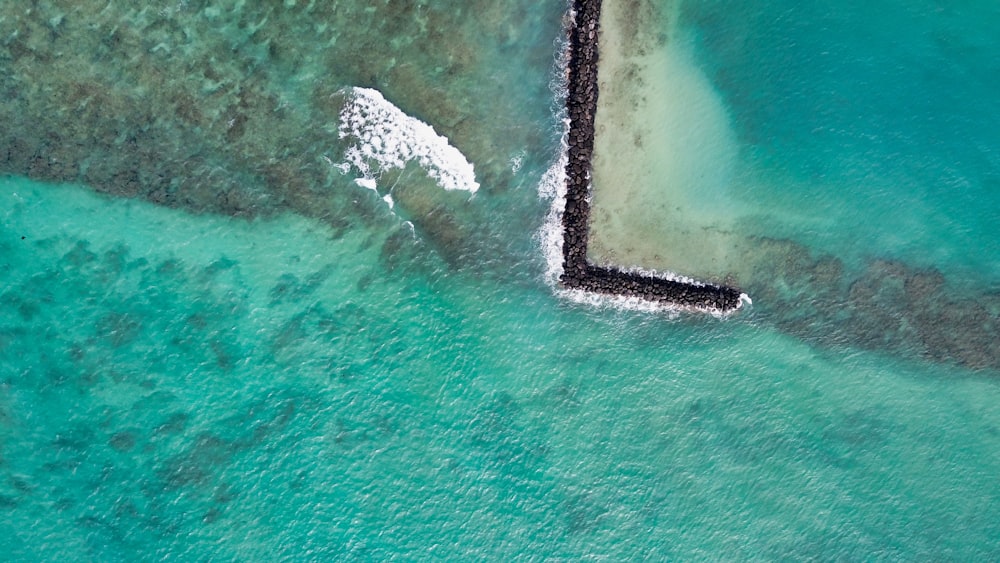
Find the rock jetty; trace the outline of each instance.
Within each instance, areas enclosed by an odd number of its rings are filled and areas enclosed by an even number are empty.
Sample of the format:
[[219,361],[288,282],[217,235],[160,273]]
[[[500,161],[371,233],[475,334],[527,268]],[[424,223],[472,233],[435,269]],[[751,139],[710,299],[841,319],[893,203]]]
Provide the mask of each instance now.
[[730,312],[742,306],[741,292],[734,288],[704,283],[679,281],[647,274],[588,264],[587,251],[590,208],[591,166],[594,143],[594,125],[598,93],[598,41],[601,0],[574,0],[573,22],[570,28],[567,109],[570,122],[568,134],[568,157],[566,167],[566,197],[562,216],[563,238],[563,272],[559,281],[566,288],[617,296],[637,298],[651,302],[691,309]]

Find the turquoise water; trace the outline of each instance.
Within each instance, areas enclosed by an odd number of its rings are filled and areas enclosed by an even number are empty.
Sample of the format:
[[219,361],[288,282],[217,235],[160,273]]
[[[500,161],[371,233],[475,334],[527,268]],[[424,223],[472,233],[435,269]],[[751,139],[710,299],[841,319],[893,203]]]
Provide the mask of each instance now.
[[[755,306],[730,319],[662,316],[579,305],[561,300],[544,281],[545,262],[536,237],[548,211],[536,188],[559,152],[558,101],[552,90],[564,3],[434,4],[405,13],[380,4],[315,8],[303,2],[272,6],[164,4],[153,9],[40,6],[33,15],[5,14],[21,39],[6,42],[2,136],[8,143],[0,194],[0,541],[9,560],[89,560],[678,559],[776,559],[985,560],[997,558],[1000,457],[997,240],[997,147],[995,10],[973,3],[941,12],[923,3],[829,5],[685,2],[680,13],[686,40],[729,112],[741,157],[730,192],[767,211],[740,228],[760,238],[755,260],[769,273],[744,280]],[[435,126],[474,164],[480,189],[476,196],[439,190],[416,165],[378,178],[383,191],[393,185],[394,209],[322,160],[337,160],[336,109],[324,106],[330,94],[349,86],[374,87],[403,111]],[[150,42],[117,47],[133,57],[75,57],[64,42],[93,40],[83,30],[124,17]],[[234,75],[263,102],[241,101],[184,79],[186,61],[213,59],[219,82]],[[104,91],[117,113],[95,115],[65,110],[68,80],[86,92]],[[169,101],[198,94],[199,124]],[[59,70],[41,74],[33,64],[46,57]]]
[[[733,121],[750,164],[741,183],[744,199],[763,199],[766,207],[788,210],[821,227],[811,230],[795,224],[796,235],[814,247],[842,255],[890,255],[918,265],[940,267],[956,275],[1000,279],[1000,200],[996,130],[1000,112],[990,100],[997,91],[1000,73],[994,56],[999,43],[995,31],[1000,11],[993,2],[969,2],[947,7],[933,2],[838,2],[835,7],[813,2],[770,4],[748,1],[721,8],[718,2],[686,2],[704,67],[735,116]],[[755,189],[757,182],[765,183],[769,189]]]

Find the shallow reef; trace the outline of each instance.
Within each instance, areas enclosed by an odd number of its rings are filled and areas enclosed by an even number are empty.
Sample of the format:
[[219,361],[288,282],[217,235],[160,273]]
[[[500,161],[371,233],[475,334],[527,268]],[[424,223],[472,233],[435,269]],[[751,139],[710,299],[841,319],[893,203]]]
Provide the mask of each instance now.
[[829,347],[855,346],[862,349],[886,351],[904,357],[950,363],[976,370],[1000,370],[1000,292],[989,288],[973,289],[956,287],[942,272],[932,268],[918,268],[901,261],[883,258],[870,258],[859,271],[845,266],[840,259],[830,255],[814,255],[807,247],[789,240],[760,238],[753,241],[756,272],[746,283],[763,318],[785,331],[813,343]]
[[[557,140],[550,109],[524,100],[547,98],[553,63],[552,38],[558,35],[561,6],[537,7],[528,2],[496,3],[315,3],[173,2],[90,4],[53,1],[0,7],[0,87],[6,99],[0,111],[0,172],[54,182],[80,182],[113,196],[143,199],[196,213],[207,212],[243,217],[265,216],[288,210],[345,226],[372,221],[371,204],[330,163],[339,159],[336,91],[349,85],[376,88],[408,113],[434,125],[475,162],[478,180],[496,197],[525,198],[509,191],[515,183],[509,159],[518,154],[527,165],[542,170],[551,156],[523,149]],[[467,230],[492,228],[487,212],[450,202],[450,214],[461,213]],[[520,63],[504,67],[480,60],[484,51]],[[454,249],[448,244],[437,245],[453,258],[476,253],[468,248]],[[513,26],[518,17],[536,22],[532,27]],[[462,245],[471,245],[474,237],[462,236]],[[482,135],[484,128],[501,134]],[[431,231],[438,222],[428,217]]]

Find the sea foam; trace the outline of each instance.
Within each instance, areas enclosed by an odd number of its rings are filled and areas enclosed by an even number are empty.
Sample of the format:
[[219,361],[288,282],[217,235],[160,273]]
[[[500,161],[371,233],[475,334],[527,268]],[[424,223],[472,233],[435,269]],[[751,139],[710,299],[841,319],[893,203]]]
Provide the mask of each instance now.
[[367,88],[353,87],[338,92],[345,97],[338,128],[339,138],[353,141],[344,152],[345,162],[334,165],[345,174],[353,168],[362,175],[355,182],[366,188],[376,190],[376,179],[386,170],[403,168],[407,162],[414,160],[445,190],[463,190],[474,194],[479,188],[473,166],[459,150],[450,144],[449,140],[436,132],[432,126],[408,115],[386,99],[379,91]]

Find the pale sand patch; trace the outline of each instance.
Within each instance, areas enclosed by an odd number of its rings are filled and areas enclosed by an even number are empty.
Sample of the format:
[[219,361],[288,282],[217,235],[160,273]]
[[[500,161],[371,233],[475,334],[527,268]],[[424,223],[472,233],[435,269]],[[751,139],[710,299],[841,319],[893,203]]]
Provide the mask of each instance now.
[[593,165],[594,198],[591,219],[589,258],[596,263],[651,268],[712,280],[740,270],[741,239],[732,233],[741,210],[728,191],[737,162],[737,142],[722,101],[704,74],[696,67],[688,49],[675,30],[677,7],[658,13],[652,3],[617,0],[606,0],[603,6],[600,41],[599,92]]

